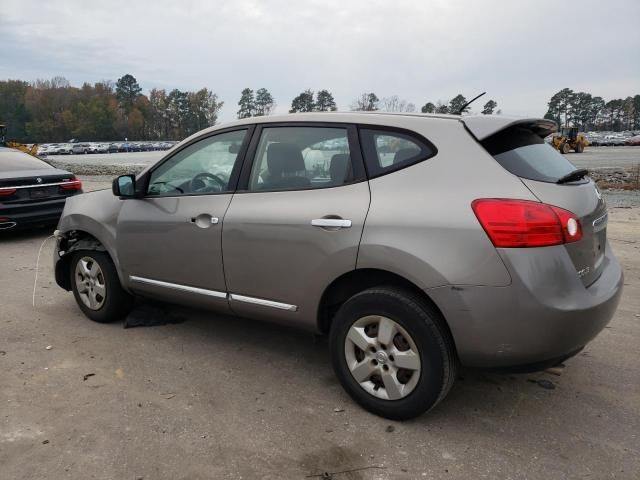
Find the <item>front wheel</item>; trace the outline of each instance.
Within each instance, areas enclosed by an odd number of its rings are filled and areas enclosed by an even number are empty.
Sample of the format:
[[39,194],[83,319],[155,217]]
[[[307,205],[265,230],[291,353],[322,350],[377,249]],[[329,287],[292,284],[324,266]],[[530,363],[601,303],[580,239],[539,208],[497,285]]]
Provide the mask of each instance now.
[[122,288],[114,264],[105,252],[93,251],[78,251],[73,254],[70,271],[71,277],[71,284],[74,296],[79,307],[88,318],[100,323],[107,323],[123,318],[131,309],[133,305],[133,297]]
[[431,409],[445,397],[455,380],[457,364],[453,343],[440,314],[423,299],[409,292],[391,287],[381,287],[366,290],[353,296],[341,306],[332,324],[330,335],[330,345],[332,361],[335,372],[342,385],[355,401],[369,411],[386,418],[400,420],[412,418]]

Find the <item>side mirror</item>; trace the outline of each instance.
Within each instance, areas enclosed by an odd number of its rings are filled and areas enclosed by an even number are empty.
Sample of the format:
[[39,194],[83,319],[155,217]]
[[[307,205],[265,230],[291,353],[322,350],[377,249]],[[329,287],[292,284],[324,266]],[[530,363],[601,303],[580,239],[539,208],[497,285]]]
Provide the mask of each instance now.
[[134,198],[136,192],[135,183],[136,185],[135,175],[123,175],[114,179],[112,185],[112,191],[114,195],[124,199],[127,198]]

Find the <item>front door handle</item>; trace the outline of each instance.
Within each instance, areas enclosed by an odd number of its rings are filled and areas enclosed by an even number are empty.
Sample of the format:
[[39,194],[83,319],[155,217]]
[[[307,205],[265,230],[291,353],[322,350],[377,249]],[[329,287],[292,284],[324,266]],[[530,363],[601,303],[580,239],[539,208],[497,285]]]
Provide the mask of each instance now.
[[352,221],[347,219],[325,218],[318,219],[313,219],[310,224],[313,226],[325,228],[350,228],[352,225]]
[[219,224],[219,218],[212,216],[208,214],[201,214],[196,217],[191,217],[190,222],[201,228],[207,228],[212,225]]

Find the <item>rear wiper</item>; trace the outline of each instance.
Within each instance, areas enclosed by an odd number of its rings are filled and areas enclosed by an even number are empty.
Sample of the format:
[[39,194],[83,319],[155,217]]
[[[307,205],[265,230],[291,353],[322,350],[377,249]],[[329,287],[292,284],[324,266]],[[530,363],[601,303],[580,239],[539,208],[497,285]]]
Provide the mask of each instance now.
[[587,169],[577,169],[565,175],[556,181],[557,184],[562,184],[578,180],[584,177],[589,173]]

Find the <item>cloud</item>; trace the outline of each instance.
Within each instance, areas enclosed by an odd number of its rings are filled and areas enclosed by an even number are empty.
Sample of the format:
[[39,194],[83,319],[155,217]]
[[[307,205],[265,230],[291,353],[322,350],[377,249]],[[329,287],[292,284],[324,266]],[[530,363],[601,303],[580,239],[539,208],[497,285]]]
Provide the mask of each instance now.
[[115,78],[131,72],[144,87],[192,89],[206,86],[217,92],[226,103],[222,119],[233,119],[241,89],[267,87],[285,112],[292,98],[305,88],[331,90],[342,110],[362,91],[374,91],[380,97],[396,94],[420,106],[427,101],[447,100],[461,92],[469,98],[487,89],[487,97],[496,99],[504,112],[542,116],[549,96],[563,87],[586,90],[609,99],[639,93],[640,65],[635,54],[640,46],[640,31],[636,24],[640,14],[640,3],[634,0],[621,0],[614,8],[594,0],[576,1],[451,1],[310,0],[295,2],[282,0],[188,1],[112,1],[108,2],[4,0],[0,26],[4,45],[0,51],[0,78],[33,79],[62,75],[75,84]]

